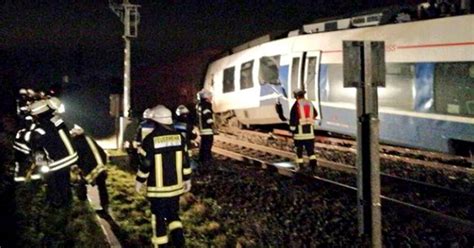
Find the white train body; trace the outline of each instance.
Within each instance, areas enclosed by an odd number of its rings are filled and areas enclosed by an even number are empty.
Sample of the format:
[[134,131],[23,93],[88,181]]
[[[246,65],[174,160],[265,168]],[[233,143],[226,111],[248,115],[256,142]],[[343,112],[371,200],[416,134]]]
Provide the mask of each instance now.
[[[386,50],[387,86],[379,89],[379,110],[381,118],[381,139],[391,143],[421,147],[448,152],[451,140],[474,143],[474,15],[459,16],[397,24],[343,30],[330,32],[300,35],[267,42],[227,56],[213,62],[209,65],[205,80],[204,87],[212,91],[214,96],[214,109],[217,114],[232,111],[242,124],[251,125],[283,123],[275,110],[275,103],[280,102],[284,109],[284,115],[288,117],[289,109],[295,100],[291,93],[297,87],[306,89],[308,99],[312,100],[319,113],[319,129],[355,135],[355,89],[342,87],[342,43],[346,40],[361,40],[384,41]],[[407,121],[406,127],[421,136],[442,129],[441,136],[434,146],[428,139],[421,144],[410,138],[398,138],[393,128],[403,128],[403,121]],[[450,70],[454,74],[451,78],[459,83],[448,83],[440,82],[448,80]],[[450,97],[442,95],[444,91],[458,100],[450,102]],[[429,131],[423,130],[427,122]],[[465,91],[457,88],[464,87]]]

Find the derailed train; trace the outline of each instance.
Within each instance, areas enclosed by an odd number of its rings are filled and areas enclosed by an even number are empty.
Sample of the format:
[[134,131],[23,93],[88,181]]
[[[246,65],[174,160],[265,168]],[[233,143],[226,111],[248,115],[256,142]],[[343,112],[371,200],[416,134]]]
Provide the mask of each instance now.
[[[210,63],[205,78],[204,87],[214,92],[214,112],[222,118],[241,125],[261,125],[285,123],[275,108],[275,103],[282,104],[284,117],[288,119],[290,107],[295,101],[291,93],[296,87],[304,88],[307,92],[307,98],[311,100],[319,112],[316,129],[355,136],[357,128],[355,106],[355,88],[343,88],[342,45],[343,40],[372,40],[385,42],[386,78],[386,87],[378,89],[379,102],[380,136],[381,142],[385,143],[445,152],[472,154],[474,150],[474,14],[465,15],[412,22],[295,35],[280,39],[266,42],[233,53]],[[339,26],[348,22],[354,26],[354,18],[329,24]],[[312,31],[322,31],[316,29],[328,27],[327,22],[320,25],[314,25]],[[381,17],[367,15],[365,21],[376,20]]]

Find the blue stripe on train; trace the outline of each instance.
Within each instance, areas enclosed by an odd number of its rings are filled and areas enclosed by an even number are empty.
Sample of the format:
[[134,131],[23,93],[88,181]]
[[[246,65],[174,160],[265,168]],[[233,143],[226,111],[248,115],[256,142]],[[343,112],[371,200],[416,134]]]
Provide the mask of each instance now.
[[[451,139],[463,140],[467,141],[474,142],[474,129],[471,124],[429,119],[425,118],[392,114],[380,113],[379,117],[380,121],[380,140],[384,143],[421,148],[444,152],[450,152],[448,142]],[[357,131],[356,120],[356,115],[354,110],[334,107],[322,106],[322,112],[324,117],[320,129],[355,136]]]

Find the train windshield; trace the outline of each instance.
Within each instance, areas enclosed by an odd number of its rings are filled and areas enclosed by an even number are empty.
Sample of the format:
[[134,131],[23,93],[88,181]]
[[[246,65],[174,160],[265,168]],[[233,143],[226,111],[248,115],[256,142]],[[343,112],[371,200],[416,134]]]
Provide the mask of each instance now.
[[259,80],[260,85],[267,84],[280,85],[279,74],[280,56],[273,56],[269,57],[265,56],[265,57],[260,58]]

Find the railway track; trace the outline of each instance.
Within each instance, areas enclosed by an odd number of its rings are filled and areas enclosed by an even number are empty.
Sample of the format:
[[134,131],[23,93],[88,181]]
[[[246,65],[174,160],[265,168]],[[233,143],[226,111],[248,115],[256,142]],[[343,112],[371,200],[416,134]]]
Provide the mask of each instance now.
[[[448,154],[394,146],[380,145],[380,150],[381,158],[423,165],[425,166],[439,168],[444,165],[449,165],[455,170],[464,171],[468,171],[474,174],[474,158],[470,158]],[[293,141],[291,133],[285,130],[275,129],[272,133],[268,133],[234,128],[223,128],[219,130],[225,134],[236,135],[244,138],[249,137],[262,140],[274,139],[275,143],[280,145],[289,144],[291,145]],[[315,139],[315,147],[322,149],[330,149],[345,152],[356,153],[356,148],[357,142],[351,139],[347,139],[323,136],[317,136]]]
[[[467,158],[445,154],[413,150],[405,148],[383,146],[381,150],[380,157],[381,171],[389,175],[420,181],[474,194],[474,169],[464,166],[471,161]],[[227,137],[232,139],[239,140],[270,147],[293,154],[293,140],[287,136],[273,133],[265,133],[233,128],[235,129],[223,129],[219,136]],[[318,156],[318,159],[335,162],[351,166],[355,165],[357,149],[346,144],[350,141],[333,138],[325,138],[324,142],[315,141],[316,152]],[[329,140],[337,140],[330,144]],[[384,151],[391,151],[385,154]],[[414,173],[419,171],[424,173]],[[398,151],[396,155],[394,151]],[[403,150],[406,152],[399,152]]]
[[[381,175],[382,189],[382,201],[385,206],[393,207],[417,214],[422,214],[435,222],[441,221],[452,228],[463,232],[467,232],[474,235],[474,222],[465,219],[472,219],[472,208],[469,204],[474,201],[474,195],[470,192],[459,191],[451,188],[382,173]],[[294,153],[276,148],[266,146],[243,141],[221,135],[215,136],[215,145],[212,152],[237,160],[259,165],[263,168],[273,170],[283,175],[290,176],[294,176],[295,172],[290,162],[294,157]],[[331,186],[343,188],[351,192],[356,191],[355,167],[350,164],[341,163],[318,158],[318,170],[315,176],[305,174],[297,173],[297,176],[304,178],[309,182],[322,182]]]

